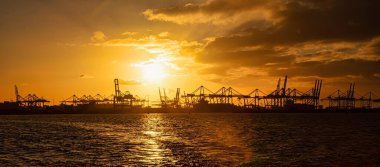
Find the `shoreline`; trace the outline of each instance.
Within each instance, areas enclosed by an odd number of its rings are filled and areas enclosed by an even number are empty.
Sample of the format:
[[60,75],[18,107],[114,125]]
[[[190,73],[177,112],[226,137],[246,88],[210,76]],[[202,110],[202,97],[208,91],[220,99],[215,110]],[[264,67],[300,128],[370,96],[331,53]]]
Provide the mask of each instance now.
[[144,114],[155,113],[214,113],[218,114],[229,113],[275,113],[306,113],[310,114],[317,113],[380,113],[380,108],[370,109],[363,109],[359,108],[355,109],[323,109],[307,110],[285,109],[249,109],[245,108],[225,109],[218,109],[186,108],[120,108],[116,109],[112,108],[94,108],[90,107],[86,108],[74,108],[64,109],[56,107],[49,107],[45,108],[21,108],[5,110],[0,110],[0,115],[48,115],[81,114],[136,114],[140,113]]

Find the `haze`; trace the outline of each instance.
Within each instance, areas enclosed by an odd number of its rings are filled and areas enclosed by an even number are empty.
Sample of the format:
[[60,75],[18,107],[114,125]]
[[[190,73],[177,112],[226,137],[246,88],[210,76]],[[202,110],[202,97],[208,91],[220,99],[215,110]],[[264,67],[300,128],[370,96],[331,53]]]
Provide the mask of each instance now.
[[276,0],[272,1],[258,0],[142,0],[137,1],[127,0],[103,0],[81,1],[53,0],[1,0],[0,5],[0,100],[15,100],[13,86],[17,84],[21,94],[34,93],[57,102],[73,94],[113,94],[113,78],[120,78],[123,82],[123,90],[129,90],[136,95],[157,97],[158,87],[166,87],[172,94],[177,87],[190,92],[201,84],[215,91],[222,86],[231,86],[245,94],[256,88],[268,91],[275,89],[278,77],[289,75],[289,86],[305,90],[311,88],[316,78],[324,80],[323,98],[336,89],[347,89],[349,82],[356,82],[358,93],[364,93],[371,90],[380,93],[380,22],[377,15],[380,10],[380,1],[365,1],[326,0],[314,1]]

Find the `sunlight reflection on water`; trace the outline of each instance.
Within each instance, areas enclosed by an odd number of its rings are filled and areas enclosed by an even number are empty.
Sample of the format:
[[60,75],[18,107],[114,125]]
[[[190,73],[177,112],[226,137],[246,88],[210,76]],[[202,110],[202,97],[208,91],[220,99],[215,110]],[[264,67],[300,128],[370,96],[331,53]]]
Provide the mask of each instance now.
[[360,164],[362,159],[366,159],[365,165],[370,166],[379,163],[375,155],[379,155],[379,135],[380,128],[377,122],[379,115],[354,115],[332,114],[311,115],[303,114],[128,114],[124,115],[54,115],[32,116],[0,116],[0,142],[2,146],[0,150],[0,164],[7,166],[17,166],[74,165],[153,166],[159,165],[170,166],[195,165],[206,166],[253,166],[304,165],[329,166],[338,162],[342,165],[347,164]]

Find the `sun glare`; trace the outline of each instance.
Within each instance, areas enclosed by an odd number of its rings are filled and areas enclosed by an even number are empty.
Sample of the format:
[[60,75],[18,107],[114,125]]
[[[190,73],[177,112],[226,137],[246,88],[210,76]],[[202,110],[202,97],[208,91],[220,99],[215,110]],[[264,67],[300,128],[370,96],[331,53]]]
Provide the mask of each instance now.
[[152,82],[157,82],[163,79],[167,75],[162,64],[156,63],[149,63],[151,64],[146,64],[141,67],[142,72],[142,76],[145,81]]
[[141,73],[140,78],[141,80],[145,82],[152,83],[159,82],[166,78],[170,76],[170,73],[167,72],[171,70],[176,70],[176,65],[171,62],[172,59],[170,57],[162,56],[158,56],[158,57],[150,59],[146,61],[141,62],[132,64],[132,66],[139,69]]

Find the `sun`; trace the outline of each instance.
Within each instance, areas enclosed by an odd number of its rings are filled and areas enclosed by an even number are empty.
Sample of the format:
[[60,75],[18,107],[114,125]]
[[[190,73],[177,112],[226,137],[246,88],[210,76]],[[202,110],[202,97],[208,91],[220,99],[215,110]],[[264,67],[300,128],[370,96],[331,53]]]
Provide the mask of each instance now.
[[163,65],[159,63],[155,62],[155,63],[144,64],[141,68],[142,72],[142,76],[144,81],[153,82],[158,82],[160,81],[167,76],[167,73],[166,73]]
[[168,78],[173,75],[169,72],[168,71],[176,70],[177,66],[173,63],[171,61],[173,60],[169,57],[164,56],[160,56],[158,57],[149,59],[149,60],[144,61],[137,63],[132,64],[131,63],[132,67],[138,68],[141,73],[139,74],[141,74],[139,78],[143,81],[147,83],[159,83],[164,80],[162,79]]

